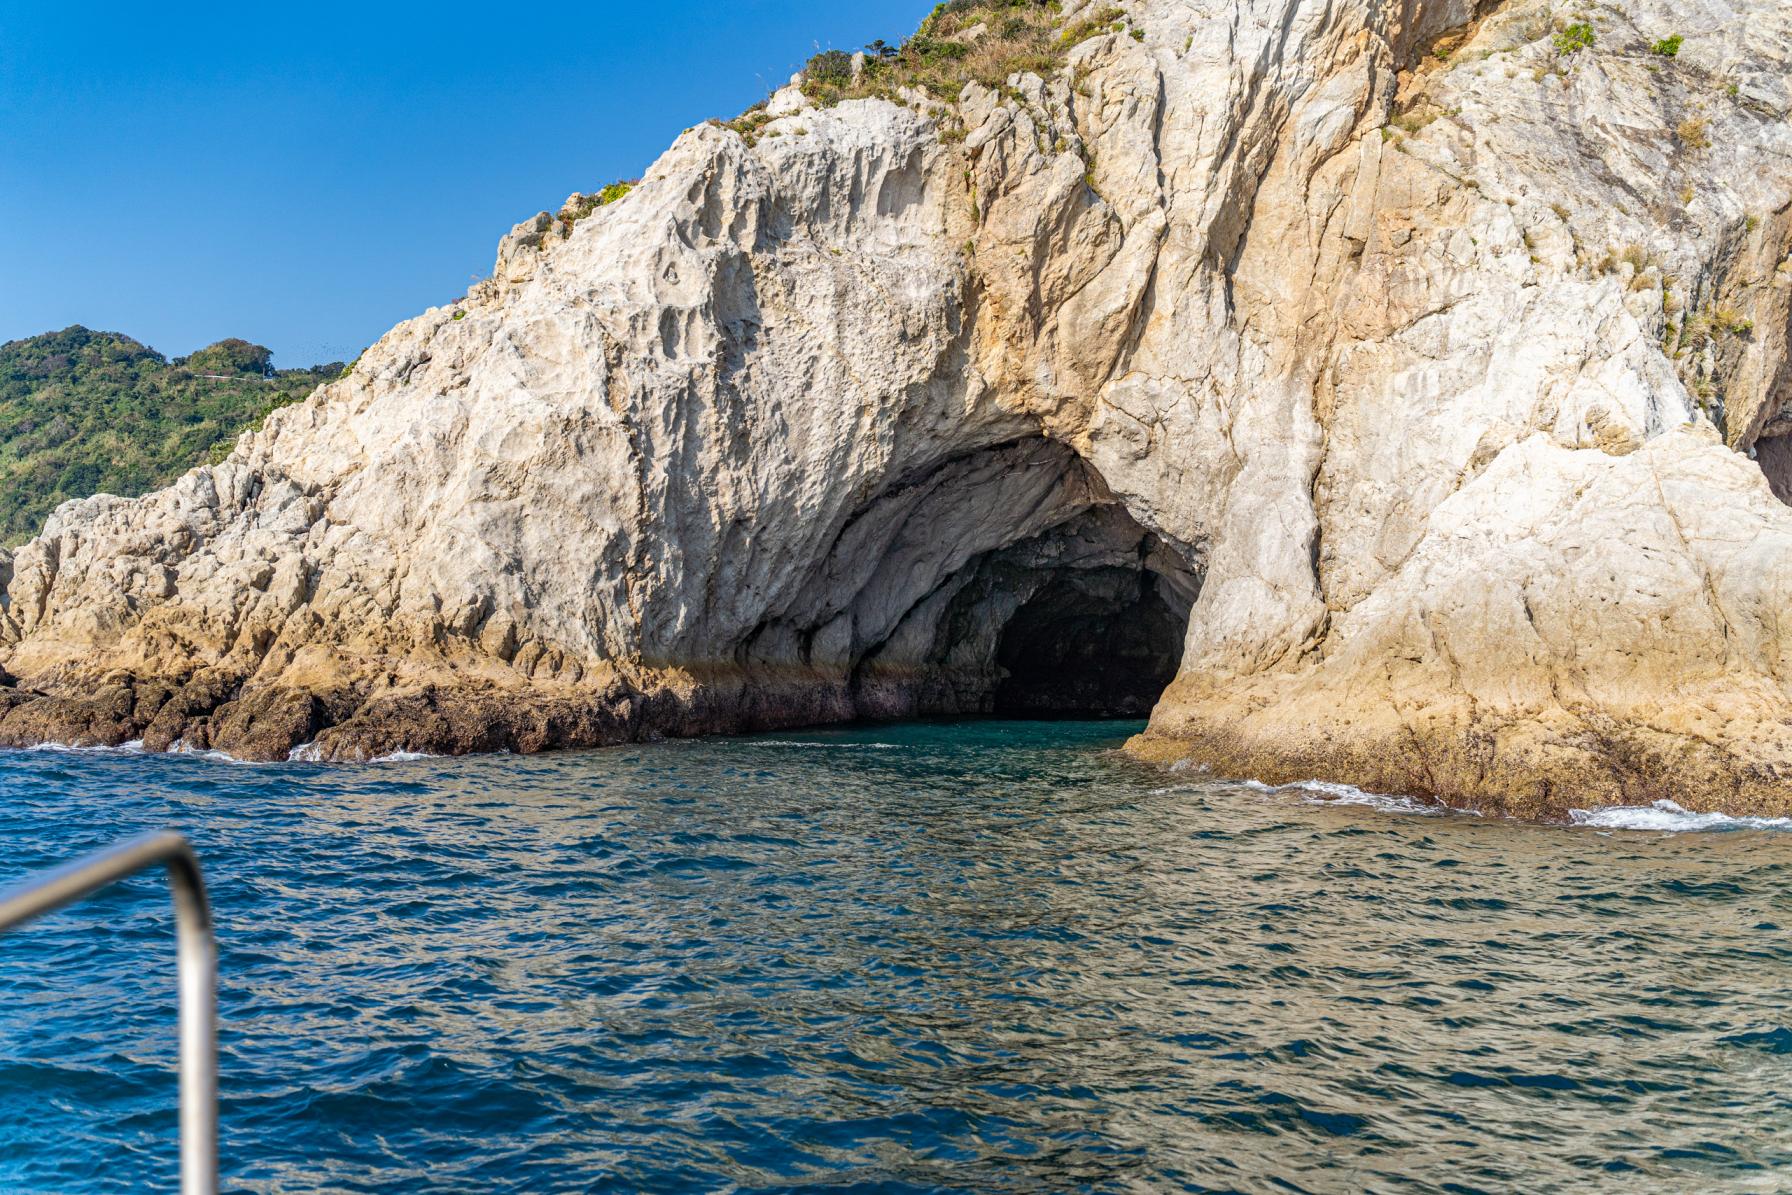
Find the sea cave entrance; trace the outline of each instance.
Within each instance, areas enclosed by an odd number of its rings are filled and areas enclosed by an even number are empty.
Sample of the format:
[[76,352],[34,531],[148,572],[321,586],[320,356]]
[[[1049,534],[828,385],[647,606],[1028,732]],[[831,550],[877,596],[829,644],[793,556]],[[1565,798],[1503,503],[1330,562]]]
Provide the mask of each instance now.
[[876,549],[882,557],[851,605],[854,646],[850,683],[853,716],[875,718],[990,716],[1030,719],[1146,718],[1180,668],[1190,611],[1201,583],[1198,554],[1139,524],[1088,465],[1062,445],[1029,439],[953,460],[886,494],[853,521],[859,549]]
[[1181,655],[1188,614],[1154,573],[1141,569],[1104,568],[1059,574],[1017,610],[1000,633],[994,662],[1001,675],[993,695],[993,713],[1016,718],[1144,718],[1175,676]]

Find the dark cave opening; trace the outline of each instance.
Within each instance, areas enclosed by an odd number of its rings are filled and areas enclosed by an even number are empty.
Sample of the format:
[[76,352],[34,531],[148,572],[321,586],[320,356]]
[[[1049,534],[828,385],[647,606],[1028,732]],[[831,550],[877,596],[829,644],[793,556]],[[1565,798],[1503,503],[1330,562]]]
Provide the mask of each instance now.
[[1758,465],[1765,476],[1773,493],[1782,502],[1792,506],[1792,436],[1784,435],[1758,438],[1754,446],[1754,455]]
[[[876,577],[859,591],[854,629],[874,628],[871,646],[855,660],[850,689],[855,716],[877,720],[979,716],[1025,719],[1146,718],[1180,669],[1190,612],[1202,584],[1199,553],[1170,543],[1135,520],[1090,471],[1060,446],[1021,444],[959,468],[979,470],[976,485],[937,488],[938,509],[908,514],[899,533],[889,538]],[[1032,477],[1033,491],[1012,493]],[[1032,468],[1014,467],[1017,455]]]
[[1104,568],[1058,573],[1015,612],[1001,631],[995,660],[1003,675],[993,694],[993,713],[1010,718],[1144,718],[1177,673],[1188,613],[1160,590],[1160,579],[1145,569]]

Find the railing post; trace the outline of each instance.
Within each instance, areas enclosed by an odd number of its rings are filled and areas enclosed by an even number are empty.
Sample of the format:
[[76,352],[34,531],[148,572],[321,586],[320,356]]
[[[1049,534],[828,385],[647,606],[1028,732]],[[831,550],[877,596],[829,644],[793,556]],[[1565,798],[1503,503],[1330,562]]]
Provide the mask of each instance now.
[[203,876],[196,856],[184,836],[173,832],[150,832],[31,878],[0,895],[0,932],[63,906],[157,863],[166,867],[176,913],[179,984],[181,1187],[183,1195],[215,1195],[217,1186],[216,993],[216,946]]

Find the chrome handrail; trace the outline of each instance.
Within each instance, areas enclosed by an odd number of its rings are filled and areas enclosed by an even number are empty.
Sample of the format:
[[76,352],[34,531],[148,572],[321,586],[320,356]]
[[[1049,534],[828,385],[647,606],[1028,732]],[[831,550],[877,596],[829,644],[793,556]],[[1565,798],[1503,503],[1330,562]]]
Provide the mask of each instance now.
[[59,908],[157,863],[166,867],[173,895],[177,927],[179,983],[181,1195],[215,1195],[217,1189],[216,948],[204,882],[198,859],[184,836],[174,832],[150,832],[40,874],[0,894],[0,932]]

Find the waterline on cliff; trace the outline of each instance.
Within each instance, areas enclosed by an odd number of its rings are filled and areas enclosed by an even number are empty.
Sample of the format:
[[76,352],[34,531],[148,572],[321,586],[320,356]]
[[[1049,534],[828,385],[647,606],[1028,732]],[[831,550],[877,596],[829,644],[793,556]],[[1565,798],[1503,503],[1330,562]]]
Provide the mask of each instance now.
[[[1449,815],[1483,818],[1483,811],[1443,803],[1434,799],[1376,793],[1339,782],[1311,779],[1276,785],[1252,779],[1238,780],[1212,775],[1208,768],[1184,759],[1164,769],[1170,773],[1196,772],[1200,780],[1151,788],[1152,796],[1201,792],[1210,787],[1236,787],[1268,797],[1293,797],[1306,806],[1357,807],[1398,816],[1439,817]],[[1767,817],[1691,811],[1671,800],[1659,800],[1647,806],[1603,806],[1590,809],[1569,809],[1567,822],[1543,822],[1572,828],[1682,834],[1737,831],[1792,832],[1792,817]],[[847,727],[816,728],[813,738],[775,738],[752,736],[722,736],[716,741],[750,743],[753,747],[826,752],[902,750],[904,743],[834,737]],[[84,745],[50,742],[0,750],[0,756],[14,752],[108,756],[147,756],[141,738],[114,745]],[[279,762],[245,761],[215,748],[195,748],[178,739],[165,752],[166,756],[262,768],[277,767]],[[435,753],[397,750],[351,765],[418,763],[456,758]],[[292,747],[285,762],[311,764],[326,763],[314,741]],[[896,730],[954,724],[951,720],[877,723]],[[512,753],[501,750],[461,758],[506,756]]]

